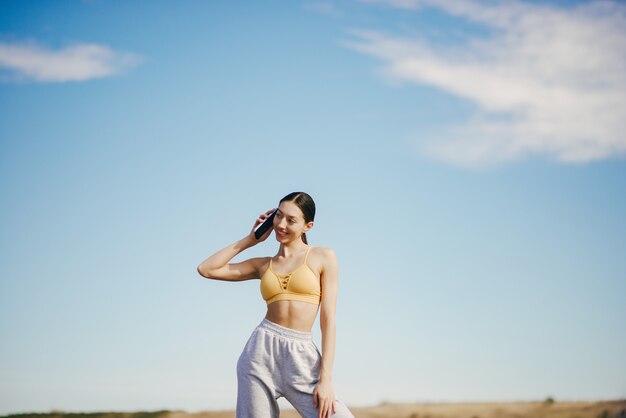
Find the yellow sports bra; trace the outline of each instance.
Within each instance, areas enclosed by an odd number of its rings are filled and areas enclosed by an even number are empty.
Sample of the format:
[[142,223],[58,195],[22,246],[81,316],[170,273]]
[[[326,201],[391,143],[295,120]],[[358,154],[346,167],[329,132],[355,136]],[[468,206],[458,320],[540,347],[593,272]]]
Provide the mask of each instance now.
[[319,280],[306,263],[308,255],[312,247],[309,246],[302,265],[292,272],[280,275],[273,271],[272,266],[272,261],[270,258],[270,263],[268,268],[261,277],[260,289],[263,298],[268,305],[276,301],[283,300],[293,300],[306,302],[314,304],[319,304],[321,299],[321,287]]

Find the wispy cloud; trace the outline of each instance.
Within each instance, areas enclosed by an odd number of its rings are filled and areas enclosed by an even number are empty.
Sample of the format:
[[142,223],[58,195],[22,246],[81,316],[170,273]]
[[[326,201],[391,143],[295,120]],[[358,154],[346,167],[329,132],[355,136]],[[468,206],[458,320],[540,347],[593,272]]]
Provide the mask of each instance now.
[[95,44],[76,44],[57,50],[48,49],[34,42],[11,43],[0,42],[0,71],[1,80],[6,82],[19,81],[54,82],[82,81],[90,79],[106,77],[121,73],[137,65],[142,60],[138,55],[129,53],[115,51],[106,46]]
[[303,7],[306,10],[315,12],[335,17],[340,16],[343,14],[336,6],[334,3],[327,1],[318,1],[314,2],[309,2],[305,3]]
[[476,0],[369,0],[368,3],[382,3],[388,6],[414,10],[418,13],[425,8],[436,8],[445,13],[486,27],[493,35],[467,39],[463,45],[443,46],[430,44],[424,39],[410,39],[377,31],[352,30],[355,39],[343,43],[349,47],[385,61],[385,74],[395,80],[432,85],[473,102],[478,106],[473,118],[444,132],[441,137],[420,142],[420,149],[428,155],[461,165],[483,165],[515,159],[528,154],[548,155],[564,162],[585,162],[626,154],[626,30],[626,5],[606,1],[596,1],[568,8],[507,1],[486,3]]

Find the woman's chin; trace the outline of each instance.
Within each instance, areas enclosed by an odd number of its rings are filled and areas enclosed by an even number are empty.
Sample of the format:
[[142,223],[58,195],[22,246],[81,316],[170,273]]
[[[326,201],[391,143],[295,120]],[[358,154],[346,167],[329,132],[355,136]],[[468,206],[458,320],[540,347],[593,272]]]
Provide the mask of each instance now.
[[282,244],[286,244],[290,243],[293,239],[292,240],[292,236],[288,235],[289,236],[280,236],[276,235],[276,241]]

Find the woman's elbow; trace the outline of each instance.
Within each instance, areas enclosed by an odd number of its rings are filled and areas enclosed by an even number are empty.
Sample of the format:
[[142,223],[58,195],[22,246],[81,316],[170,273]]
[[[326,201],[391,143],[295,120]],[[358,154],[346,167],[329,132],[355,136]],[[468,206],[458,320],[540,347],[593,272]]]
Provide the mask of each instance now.
[[202,268],[202,264],[197,267],[197,270],[198,274],[204,278],[211,278],[211,276],[210,272]]

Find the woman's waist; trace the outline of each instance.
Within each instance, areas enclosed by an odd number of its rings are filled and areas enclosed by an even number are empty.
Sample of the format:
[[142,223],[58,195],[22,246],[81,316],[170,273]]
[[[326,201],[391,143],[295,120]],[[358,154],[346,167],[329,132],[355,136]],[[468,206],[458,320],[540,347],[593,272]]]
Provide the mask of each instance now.
[[294,301],[287,301],[283,300],[271,303],[267,308],[267,312],[265,318],[270,321],[283,327],[302,332],[310,332],[316,319],[318,307],[309,303]]

